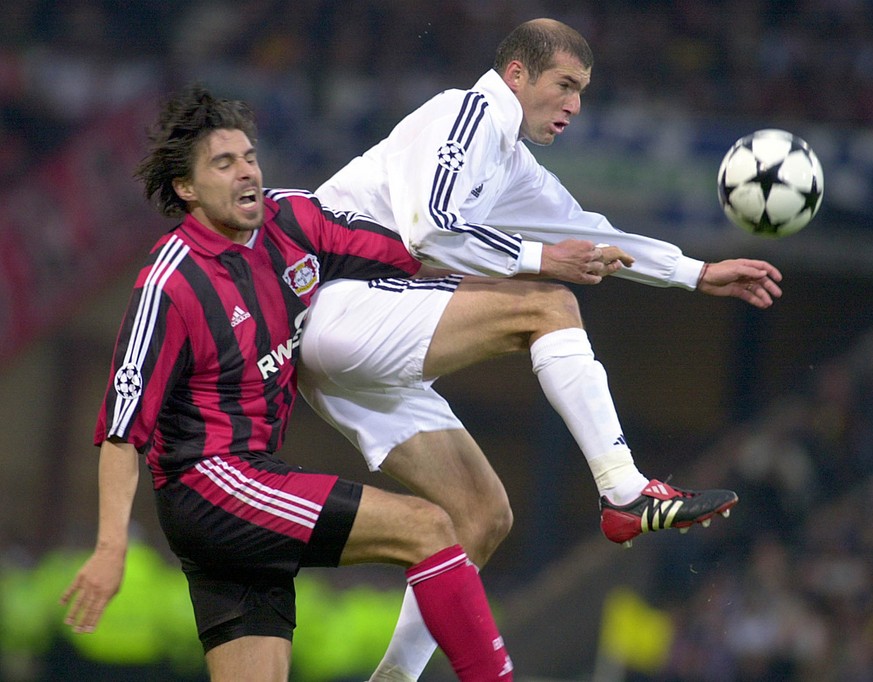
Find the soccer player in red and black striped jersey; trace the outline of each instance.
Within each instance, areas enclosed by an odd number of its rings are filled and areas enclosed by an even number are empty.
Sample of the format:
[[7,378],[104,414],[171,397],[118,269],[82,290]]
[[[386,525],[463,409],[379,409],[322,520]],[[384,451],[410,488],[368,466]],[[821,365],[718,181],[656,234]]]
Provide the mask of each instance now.
[[512,680],[512,666],[491,614],[478,573],[458,543],[449,515],[427,501],[292,467],[273,455],[281,445],[296,396],[296,364],[299,332],[311,298],[321,282],[339,278],[404,277],[420,269],[395,233],[353,213],[327,211],[310,193],[291,190],[264,191],[255,149],[256,130],[250,109],[240,102],[217,99],[196,85],[166,104],[151,135],[152,148],[137,173],[164,214],[185,216],[180,225],[158,240],[138,278],[117,339],[111,376],[96,429],[95,443],[100,445],[99,476],[100,513],[96,548],[61,598],[70,607],[65,621],[77,632],[92,632],[107,604],[120,588],[140,452],[146,456],[162,528],[188,579],[198,628],[212,681],[287,681],[295,616],[293,579],[300,567],[382,562],[403,565],[428,627],[462,680]]

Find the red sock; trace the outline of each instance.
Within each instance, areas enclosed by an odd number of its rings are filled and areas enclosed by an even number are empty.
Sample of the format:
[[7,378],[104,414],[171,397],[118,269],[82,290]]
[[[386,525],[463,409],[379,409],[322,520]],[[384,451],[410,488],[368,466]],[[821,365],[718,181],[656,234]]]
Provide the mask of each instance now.
[[459,544],[442,550],[407,570],[407,581],[412,587],[424,621],[432,635],[448,658],[460,680],[479,682],[509,682],[513,680],[512,664],[493,618],[479,574]]

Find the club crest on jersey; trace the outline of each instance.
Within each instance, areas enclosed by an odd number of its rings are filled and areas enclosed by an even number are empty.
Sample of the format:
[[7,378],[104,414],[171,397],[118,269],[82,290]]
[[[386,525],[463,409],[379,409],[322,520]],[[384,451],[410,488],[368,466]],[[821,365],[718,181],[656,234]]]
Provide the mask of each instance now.
[[438,151],[438,162],[441,167],[452,173],[457,173],[463,168],[465,161],[465,151],[459,142],[449,140],[440,147]]
[[283,279],[288,285],[298,296],[302,296],[312,291],[319,281],[319,264],[316,255],[309,254],[302,259],[291,265],[286,269],[283,275]]

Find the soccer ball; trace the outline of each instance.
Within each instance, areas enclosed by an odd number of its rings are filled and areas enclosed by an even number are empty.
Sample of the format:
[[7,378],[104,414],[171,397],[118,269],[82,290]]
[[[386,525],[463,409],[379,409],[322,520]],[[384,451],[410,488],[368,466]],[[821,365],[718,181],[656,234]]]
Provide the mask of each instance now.
[[718,197],[725,214],[738,226],[757,235],[776,238],[794,234],[807,225],[820,208],[823,192],[823,171],[817,156],[804,140],[784,130],[766,129],[757,131],[738,140],[725,155],[718,173]]

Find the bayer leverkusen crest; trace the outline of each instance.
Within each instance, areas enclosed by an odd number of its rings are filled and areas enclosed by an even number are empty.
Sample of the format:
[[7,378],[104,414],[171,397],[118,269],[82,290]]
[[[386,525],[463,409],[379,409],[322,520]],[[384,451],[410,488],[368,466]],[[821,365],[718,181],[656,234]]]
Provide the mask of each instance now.
[[283,274],[283,279],[288,285],[298,296],[302,296],[312,291],[318,283],[319,277],[319,266],[317,257],[310,254],[288,267]]

